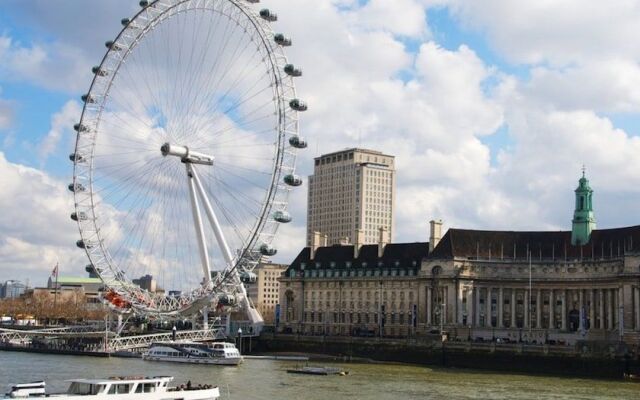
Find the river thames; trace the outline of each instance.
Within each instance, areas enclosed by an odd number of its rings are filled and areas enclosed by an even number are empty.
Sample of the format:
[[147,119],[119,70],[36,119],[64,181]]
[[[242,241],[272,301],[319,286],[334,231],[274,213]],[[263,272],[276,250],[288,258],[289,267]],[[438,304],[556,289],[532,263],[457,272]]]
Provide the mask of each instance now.
[[183,383],[190,379],[193,383],[213,383],[221,388],[222,398],[250,400],[255,399],[391,399],[636,399],[640,398],[640,383],[632,382],[503,374],[469,370],[444,369],[421,366],[381,364],[343,364],[309,363],[309,365],[325,365],[340,366],[350,372],[348,376],[310,376],[286,374],[286,368],[296,366],[295,362],[267,360],[246,360],[244,364],[238,367],[202,366],[155,362],[146,362],[140,359],[112,358],[101,358],[5,352],[0,351],[0,384],[5,392],[8,384],[45,379],[48,391],[66,390],[65,379],[78,378],[106,377],[118,375],[172,375],[176,377],[175,383]]

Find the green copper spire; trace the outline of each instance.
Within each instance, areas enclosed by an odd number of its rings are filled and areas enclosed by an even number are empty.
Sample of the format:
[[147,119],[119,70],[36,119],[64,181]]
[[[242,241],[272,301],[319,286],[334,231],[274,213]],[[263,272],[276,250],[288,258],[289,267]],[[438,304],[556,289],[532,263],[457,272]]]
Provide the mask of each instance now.
[[585,176],[585,168],[583,167],[582,172],[582,176],[579,180],[579,187],[575,190],[576,202],[574,214],[572,222],[572,235],[571,239],[573,245],[584,245],[588,243],[590,239],[591,232],[596,228],[596,224],[593,211],[593,205],[592,200],[593,190],[590,188],[588,179]]

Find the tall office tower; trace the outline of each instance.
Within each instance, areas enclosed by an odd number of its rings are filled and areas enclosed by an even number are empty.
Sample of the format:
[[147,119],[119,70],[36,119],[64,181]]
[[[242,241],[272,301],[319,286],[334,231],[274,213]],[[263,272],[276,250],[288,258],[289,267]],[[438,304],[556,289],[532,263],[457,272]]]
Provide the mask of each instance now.
[[393,211],[395,200],[395,180],[394,157],[377,151],[353,148],[320,156],[315,159],[314,173],[309,179],[307,222],[307,245],[311,247],[315,231],[326,236],[328,245],[360,242],[364,244],[378,243],[381,234],[385,235],[389,241],[393,238]]

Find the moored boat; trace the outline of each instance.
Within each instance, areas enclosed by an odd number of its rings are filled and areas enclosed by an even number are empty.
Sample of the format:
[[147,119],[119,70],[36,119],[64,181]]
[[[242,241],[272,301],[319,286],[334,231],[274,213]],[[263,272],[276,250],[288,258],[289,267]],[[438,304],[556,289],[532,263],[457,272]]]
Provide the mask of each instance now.
[[300,374],[313,375],[339,375],[343,376],[348,375],[348,371],[343,370],[339,368],[327,367],[321,367],[305,366],[303,367],[299,367],[291,369],[287,369],[288,373]]
[[158,342],[153,344],[143,356],[143,360],[156,361],[164,361],[185,363],[198,364],[228,365],[235,366],[241,363],[243,359],[236,347],[232,343],[222,342],[215,342],[211,344],[192,342]]
[[79,379],[69,380],[70,385],[65,393],[45,393],[45,381],[12,385],[11,390],[3,399],[54,397],[58,400],[75,399],[82,397],[88,400],[114,400],[118,399],[135,400],[214,400],[220,397],[218,386],[206,385],[200,385],[194,386],[190,383],[176,387],[168,386],[174,378],[169,376],[159,377],[114,377],[103,379]]

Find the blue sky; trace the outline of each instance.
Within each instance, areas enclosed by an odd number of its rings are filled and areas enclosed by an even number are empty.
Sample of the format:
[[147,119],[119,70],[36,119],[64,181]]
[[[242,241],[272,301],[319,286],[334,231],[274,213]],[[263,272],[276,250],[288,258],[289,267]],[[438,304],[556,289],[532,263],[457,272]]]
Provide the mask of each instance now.
[[[639,224],[637,205],[640,200],[640,91],[640,45],[628,39],[640,36],[640,7],[632,2],[616,1],[588,6],[576,0],[543,3],[532,1],[487,0],[470,2],[458,0],[296,0],[264,0],[255,8],[268,7],[280,14],[274,29],[292,36],[295,44],[286,51],[290,60],[305,70],[296,90],[311,105],[301,120],[301,132],[311,145],[298,159],[298,174],[310,175],[314,155],[360,145],[396,155],[398,183],[395,211],[395,242],[427,240],[428,220],[441,217],[447,227],[489,229],[568,230],[573,206],[573,192],[584,163],[595,192],[596,218],[601,228]],[[136,0],[89,2],[77,0],[7,0],[0,5],[0,182],[6,189],[0,196],[0,281],[16,278],[42,282],[51,265],[59,260],[65,273],[81,274],[87,258],[73,244],[78,237],[77,228],[67,217],[74,204],[66,187],[72,176],[72,166],[68,159],[75,137],[71,126],[80,119],[80,97],[90,85],[91,66],[98,64],[105,50],[104,42],[118,34],[121,18],[130,16],[139,9]],[[278,232],[279,262],[289,262],[304,244],[306,205],[306,185],[292,194],[290,210],[295,220]]]

